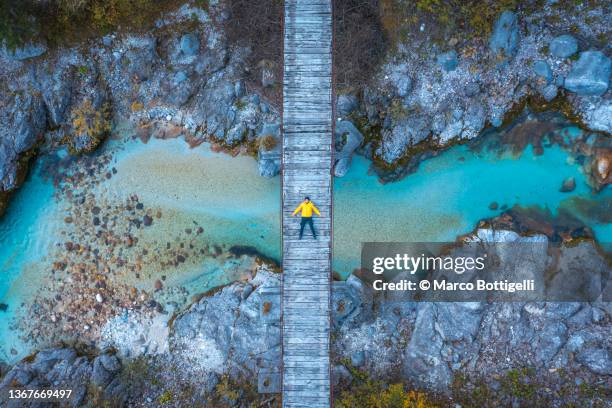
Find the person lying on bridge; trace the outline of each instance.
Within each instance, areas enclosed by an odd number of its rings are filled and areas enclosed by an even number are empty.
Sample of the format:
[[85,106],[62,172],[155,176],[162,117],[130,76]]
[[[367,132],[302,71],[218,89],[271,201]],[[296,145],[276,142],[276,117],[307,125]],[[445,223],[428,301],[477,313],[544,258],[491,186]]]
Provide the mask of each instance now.
[[301,219],[299,239],[302,239],[304,229],[306,224],[308,224],[315,240],[318,239],[317,238],[312,219],[313,215],[312,216],[313,210],[320,217],[320,213],[316,206],[311,202],[309,197],[307,195],[304,200],[295,210],[291,216],[294,216],[301,211]]

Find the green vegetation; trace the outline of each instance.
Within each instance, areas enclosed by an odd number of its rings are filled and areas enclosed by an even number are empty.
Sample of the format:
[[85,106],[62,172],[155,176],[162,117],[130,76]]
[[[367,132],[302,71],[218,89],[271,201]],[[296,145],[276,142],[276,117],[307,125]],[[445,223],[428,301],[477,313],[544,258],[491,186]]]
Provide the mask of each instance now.
[[159,403],[161,404],[165,404],[170,402],[173,400],[173,396],[171,392],[168,390],[166,390],[158,399]]
[[[127,27],[131,30],[141,30],[149,28],[157,17],[162,13],[185,1],[177,0],[51,0],[45,2],[33,0],[5,0],[0,3],[0,41],[4,41],[12,48],[19,46],[39,36],[47,40],[51,45],[76,42],[85,39],[101,35]],[[208,2],[199,0],[197,4]]]
[[262,148],[266,151],[268,151],[272,150],[276,147],[278,143],[276,139],[273,135],[265,135],[260,138],[259,143],[261,147]]
[[407,2],[400,0],[381,0],[383,24],[390,38],[396,41],[405,41],[410,34],[418,32],[420,24],[425,23],[427,27],[427,34],[438,40],[448,40],[456,34],[460,37],[485,37],[490,34],[494,22],[499,14],[505,10],[515,10],[519,2],[515,0],[419,0],[412,2]]
[[19,0],[4,0],[0,2],[0,42],[4,42],[9,49],[13,50],[17,47],[29,41],[37,31],[37,27],[36,23],[28,13]]
[[343,388],[336,392],[335,406],[339,408],[432,408],[443,406],[433,401],[426,393],[414,390],[408,390],[403,383],[385,384],[384,382],[372,380],[366,372],[352,366],[348,360],[341,361],[349,370],[353,378],[349,387]]

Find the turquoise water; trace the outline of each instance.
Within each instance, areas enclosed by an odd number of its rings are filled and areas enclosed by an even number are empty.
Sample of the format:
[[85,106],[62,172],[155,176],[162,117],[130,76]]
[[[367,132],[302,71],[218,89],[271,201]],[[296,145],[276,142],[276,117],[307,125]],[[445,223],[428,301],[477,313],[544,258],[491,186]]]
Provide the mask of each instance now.
[[[479,220],[500,214],[502,210],[489,210],[489,203],[496,202],[509,208],[517,204],[524,206],[537,206],[550,210],[552,215],[556,215],[560,207],[566,208],[594,230],[597,238],[604,242],[612,242],[612,224],[600,224],[573,208],[571,199],[578,197],[607,203],[609,211],[612,198],[609,188],[593,196],[585,178],[576,164],[568,164],[568,154],[557,146],[546,148],[543,155],[537,157],[529,146],[518,159],[507,153],[499,157],[489,152],[473,152],[466,146],[455,146],[437,157],[422,163],[417,172],[398,182],[386,184],[379,183],[375,177],[367,176],[369,164],[363,157],[355,157],[350,172],[343,178],[335,180],[334,213],[334,268],[344,276],[359,265],[360,243],[370,241],[389,242],[447,242],[474,229]],[[576,189],[570,193],[563,193],[558,190],[566,177],[575,177]]]
[[[562,207],[591,227],[601,242],[612,242],[612,225],[600,223],[574,206],[574,199],[579,198],[610,206],[612,195],[609,188],[594,196],[578,166],[570,161],[566,152],[556,146],[545,148],[543,155],[537,157],[529,147],[518,157],[486,150],[472,151],[466,146],[456,146],[422,164],[416,172],[395,183],[381,184],[376,177],[368,174],[369,161],[356,156],[347,175],[335,180],[334,211],[334,270],[346,277],[359,263],[361,243],[369,241],[449,241],[472,230],[479,220],[501,213],[487,208],[494,201],[509,208],[516,204],[549,209],[554,216]],[[191,149],[181,140],[153,140],[146,144],[136,141],[113,141],[103,148],[115,151],[110,165],[118,170],[116,175],[91,189],[90,193],[103,203],[121,202],[135,193],[145,205],[162,209],[163,217],[150,228],[141,230],[140,241],[151,247],[179,234],[195,222],[204,227],[206,240],[213,244],[252,246],[265,255],[278,259],[280,255],[280,178],[266,179],[258,176],[256,162],[250,157],[213,153],[206,144]],[[48,279],[49,254],[65,232],[64,216],[70,204],[62,197],[55,198],[53,184],[41,176],[41,166],[37,165],[28,180],[15,196],[5,216],[0,221],[0,303],[9,304],[8,312],[0,312],[0,359],[11,361],[28,353],[28,345],[21,342],[9,325],[22,306]],[[202,258],[185,264],[169,274],[166,286],[185,286],[193,294],[240,278],[241,270],[235,263]],[[152,281],[169,271],[146,265],[147,273],[146,282],[135,281],[127,282],[138,287],[150,287]],[[576,189],[570,193],[558,192],[563,180],[570,176],[576,179]],[[10,348],[17,349],[17,354],[10,354]]]

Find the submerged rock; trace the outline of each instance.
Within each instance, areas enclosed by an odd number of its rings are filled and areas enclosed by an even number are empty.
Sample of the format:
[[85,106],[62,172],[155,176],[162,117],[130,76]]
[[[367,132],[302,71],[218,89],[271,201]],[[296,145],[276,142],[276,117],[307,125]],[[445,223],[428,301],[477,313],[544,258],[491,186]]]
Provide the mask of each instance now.
[[563,181],[562,185],[560,189],[561,192],[571,192],[575,190],[576,186],[576,182],[574,177],[569,177]]
[[578,44],[576,39],[570,35],[567,34],[556,37],[551,41],[549,46],[551,55],[560,58],[566,58],[576,53],[578,49]]
[[574,63],[570,72],[565,79],[564,86],[566,89],[579,95],[602,95],[608,88],[610,76],[612,72],[612,61],[606,55],[599,51],[586,51],[581,53],[579,59]]

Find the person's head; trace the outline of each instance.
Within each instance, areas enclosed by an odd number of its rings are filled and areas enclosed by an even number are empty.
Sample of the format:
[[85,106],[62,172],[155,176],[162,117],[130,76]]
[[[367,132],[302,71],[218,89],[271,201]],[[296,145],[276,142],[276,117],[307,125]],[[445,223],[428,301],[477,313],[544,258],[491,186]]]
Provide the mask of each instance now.
[[304,200],[305,202],[309,202],[310,200],[310,199],[307,195]]

